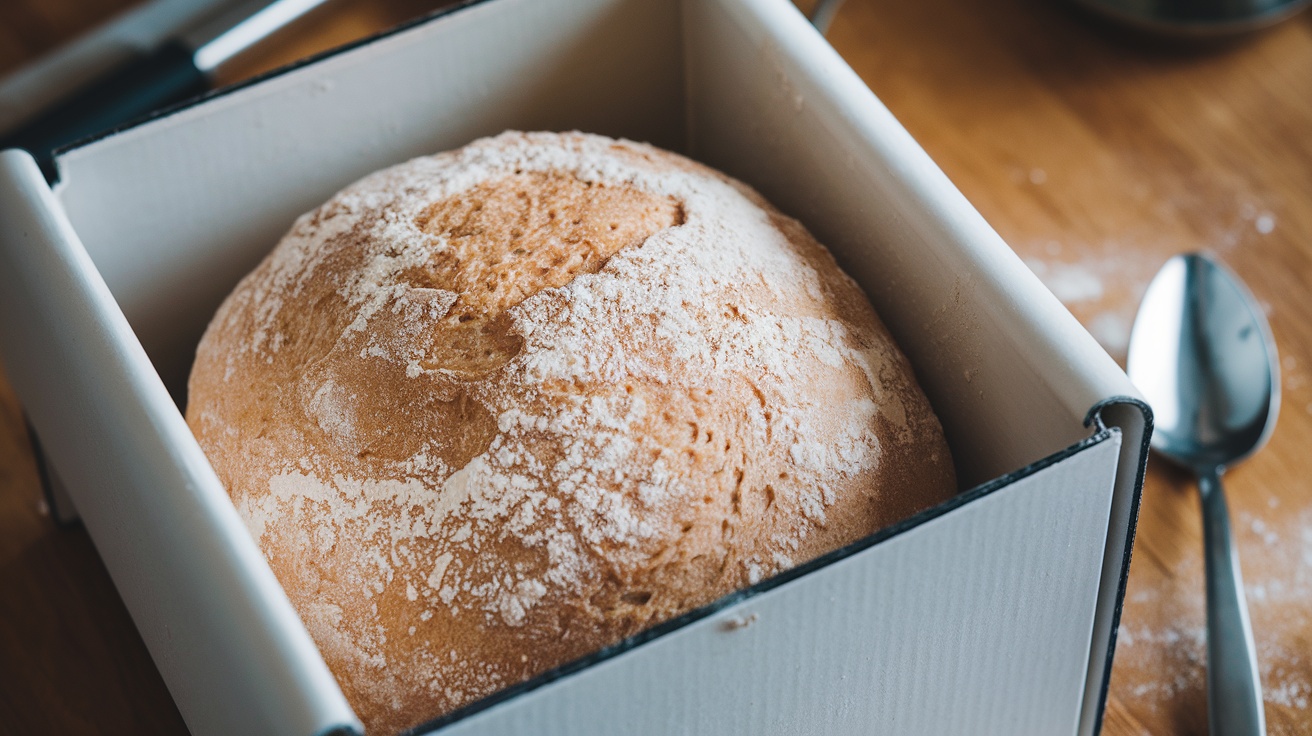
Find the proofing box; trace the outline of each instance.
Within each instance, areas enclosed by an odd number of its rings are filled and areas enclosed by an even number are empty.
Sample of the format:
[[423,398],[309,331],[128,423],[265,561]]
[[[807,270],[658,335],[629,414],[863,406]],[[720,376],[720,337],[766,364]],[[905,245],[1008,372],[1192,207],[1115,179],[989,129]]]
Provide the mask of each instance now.
[[683,152],[750,182],[785,211],[801,218],[863,285],[912,361],[946,429],[966,492],[954,500],[882,533],[423,728],[447,734],[853,734],[1094,734],[1099,729],[1150,424],[1125,376],[1003,243],[855,75],[786,0],[484,0],[66,151],[58,159],[60,180],[49,187],[26,154],[10,151],[0,160],[0,342],[8,373],[189,725],[196,734],[357,732],[358,722],[210,468],[175,405],[202,329],[225,294],[270,249],[294,218],[368,171],[507,129],[578,129],[643,140]]

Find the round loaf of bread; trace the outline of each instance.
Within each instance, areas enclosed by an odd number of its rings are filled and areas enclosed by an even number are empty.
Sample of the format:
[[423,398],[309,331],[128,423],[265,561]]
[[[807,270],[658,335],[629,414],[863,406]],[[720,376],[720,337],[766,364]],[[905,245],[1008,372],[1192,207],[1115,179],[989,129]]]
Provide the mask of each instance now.
[[186,419],[369,733],[387,733],[421,723],[843,545],[948,497],[955,490],[951,459],[939,424],[905,360],[858,287],[799,223],[781,214],[746,186],[692,161],[646,145],[583,134],[508,133],[369,175],[304,216],[223,304],[198,347]]

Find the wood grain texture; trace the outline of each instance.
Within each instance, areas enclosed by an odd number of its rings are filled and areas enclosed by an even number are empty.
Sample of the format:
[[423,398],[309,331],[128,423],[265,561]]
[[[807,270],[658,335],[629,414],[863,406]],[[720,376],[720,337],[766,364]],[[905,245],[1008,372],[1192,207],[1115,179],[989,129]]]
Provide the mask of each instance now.
[[[1284,408],[1270,445],[1226,478],[1261,661],[1270,734],[1312,733],[1312,492],[1305,480],[1312,434],[1312,135],[1312,13],[1234,44],[1192,47],[1129,35],[1051,0],[919,0],[847,0],[830,33],[830,40],[987,218],[1119,360],[1136,303],[1157,267],[1174,252],[1209,249],[1243,276],[1268,310],[1283,359]],[[56,530],[45,512],[17,402],[0,380],[0,733],[176,733],[186,731],[84,530]],[[1149,468],[1104,734],[1206,734],[1201,535],[1196,495],[1188,478],[1154,460]],[[421,14],[440,4],[437,0],[338,0],[224,71],[229,83]],[[131,5],[133,0],[8,0],[0,5],[0,74]]]

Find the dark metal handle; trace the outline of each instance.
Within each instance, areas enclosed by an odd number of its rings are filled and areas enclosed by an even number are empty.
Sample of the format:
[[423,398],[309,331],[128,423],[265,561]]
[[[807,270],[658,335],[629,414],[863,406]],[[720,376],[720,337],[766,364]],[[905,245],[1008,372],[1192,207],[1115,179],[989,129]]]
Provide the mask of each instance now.
[[193,52],[181,44],[169,43],[147,55],[139,57],[84,86],[66,99],[40,114],[0,140],[0,148],[24,148],[32,154],[50,182],[57,178],[51,154],[56,149],[76,141],[108,130],[205,92],[209,88],[208,78],[193,63]]
[[1199,474],[1205,550],[1208,636],[1208,706],[1211,736],[1264,736],[1266,732],[1260,682],[1253,638],[1236,549],[1231,533],[1229,517],[1218,468]]

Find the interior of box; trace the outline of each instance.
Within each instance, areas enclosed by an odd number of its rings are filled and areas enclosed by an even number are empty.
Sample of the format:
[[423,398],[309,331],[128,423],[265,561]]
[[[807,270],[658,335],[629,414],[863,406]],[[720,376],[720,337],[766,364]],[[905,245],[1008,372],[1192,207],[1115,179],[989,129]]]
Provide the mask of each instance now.
[[833,101],[868,98],[861,81],[805,68],[810,59],[829,65],[833,51],[818,37],[797,40],[813,51],[800,61],[735,13],[796,13],[789,4],[767,0],[497,0],[472,3],[441,18],[241,88],[62,154],[56,194],[83,243],[165,383],[181,406],[196,343],[218,304],[300,215],[364,174],[412,157],[451,148],[509,128],[588,131],[646,141],[688,154],[747,181],[817,234],[865,289],[909,357],[947,432],[963,488],[978,485],[1042,459],[1089,435],[1082,421],[1090,405],[1108,395],[1097,379],[1116,367],[1073,320],[1049,321],[1046,312],[1066,314],[882,107],[861,107],[861,118]]
[[[736,45],[696,35],[707,27],[734,27],[705,18],[686,24],[681,3],[628,0],[555,1],[504,0],[461,8],[442,20],[373,42],[358,50],[225,93],[207,102],[61,155],[57,193],[90,254],[176,400],[184,403],[185,381],[199,336],[225,294],[269,251],[294,218],[369,171],[511,128],[588,131],[645,141],[684,152],[744,178],[817,232],[869,294],[912,361],[947,430],[964,486],[974,485],[1030,463],[1083,437],[1082,411],[1068,412],[1035,361],[998,359],[990,345],[1004,329],[971,298],[970,274],[947,262],[928,266],[906,260],[942,257],[900,207],[896,172],[861,171],[837,161],[854,196],[816,203],[821,187],[796,186],[799,169],[833,181],[833,162],[814,159],[816,151],[842,156],[813,120],[802,88],[790,88],[768,46],[759,48],[756,68],[723,56]],[[495,44],[461,30],[490,11],[505,14]],[[726,4],[692,3],[688,13],[731,13]],[[914,271],[953,273],[949,284],[911,275]],[[666,42],[688,32],[687,46]],[[464,73],[477,58],[478,74]]]

